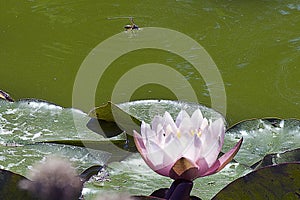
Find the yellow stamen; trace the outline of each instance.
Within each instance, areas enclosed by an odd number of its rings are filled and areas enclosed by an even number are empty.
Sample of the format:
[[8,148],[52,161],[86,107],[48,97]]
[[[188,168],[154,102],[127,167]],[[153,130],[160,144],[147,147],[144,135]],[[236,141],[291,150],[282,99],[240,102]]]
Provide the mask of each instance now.
[[180,138],[181,136],[181,134],[179,130],[177,133],[177,137]]
[[195,131],[193,130],[190,131],[190,132],[193,137],[195,135]]
[[199,138],[202,134],[201,130],[200,132],[199,130],[197,134],[198,136]]

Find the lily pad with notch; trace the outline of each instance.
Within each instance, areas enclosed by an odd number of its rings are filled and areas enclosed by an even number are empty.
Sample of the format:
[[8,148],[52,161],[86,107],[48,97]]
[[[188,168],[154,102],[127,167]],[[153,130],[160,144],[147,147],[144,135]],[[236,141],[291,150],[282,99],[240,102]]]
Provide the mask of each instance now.
[[[145,121],[146,123],[150,123],[155,115],[163,115],[166,110],[175,118],[181,110],[185,110],[191,115],[196,109],[200,109],[204,117],[214,120],[221,118],[226,122],[224,117],[219,113],[213,109],[212,109],[200,104],[179,101],[163,100],[139,100],[137,101],[128,102],[117,104],[110,102],[102,106],[97,107],[90,111],[89,116],[92,118],[89,122],[87,126],[92,130],[99,133],[104,133],[107,138],[112,137],[122,133],[117,127],[124,131],[129,135],[132,135],[133,129],[140,133],[140,127],[141,121]],[[96,118],[98,121],[98,128],[96,125]],[[114,122],[116,127],[113,126],[113,124],[107,124]],[[115,128],[115,132],[111,131]]]
[[251,168],[256,169],[262,168],[263,167],[270,166],[282,163],[300,162],[300,148],[299,148],[292,150],[281,153],[275,153],[266,155],[262,160],[255,164],[251,166]]

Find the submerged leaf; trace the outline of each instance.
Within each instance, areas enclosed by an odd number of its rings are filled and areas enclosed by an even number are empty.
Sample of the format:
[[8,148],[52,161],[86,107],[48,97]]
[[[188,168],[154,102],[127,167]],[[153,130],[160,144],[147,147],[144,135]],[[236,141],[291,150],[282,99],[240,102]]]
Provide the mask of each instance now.
[[224,200],[241,199],[245,200],[260,199],[299,199],[300,195],[300,163],[284,163],[286,164],[281,164],[267,167],[259,169],[248,174],[234,181],[227,186],[218,193],[212,200]]
[[80,177],[82,182],[85,182],[89,180],[93,175],[97,175],[103,168],[103,166],[101,165],[95,165],[93,166],[92,166],[83,171],[79,176]]
[[[125,112],[116,105],[110,102],[102,106],[96,108],[89,112],[89,116],[93,118],[88,121],[87,127],[96,132],[109,138],[113,136],[116,136],[120,134],[124,131],[126,135],[126,146],[121,147],[127,151],[131,151],[135,152],[136,150],[132,135],[133,134],[133,130],[140,129],[140,124],[141,122],[134,117],[129,114]],[[94,119],[98,119],[98,125],[96,120]]]
[[0,199],[6,200],[13,199],[31,200],[33,199],[27,191],[23,190],[19,187],[19,182],[22,180],[28,180],[27,178],[23,176],[4,169],[0,169]]
[[123,133],[123,129],[122,131],[115,122],[107,121],[99,119],[92,118],[88,121],[87,125],[87,129],[88,128],[96,133],[97,133],[105,137],[109,138],[114,137]]

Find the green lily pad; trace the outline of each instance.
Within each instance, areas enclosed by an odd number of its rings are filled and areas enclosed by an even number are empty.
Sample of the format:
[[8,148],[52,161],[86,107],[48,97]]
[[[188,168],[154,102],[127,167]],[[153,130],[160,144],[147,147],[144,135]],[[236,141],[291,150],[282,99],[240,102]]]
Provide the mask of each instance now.
[[91,118],[86,126],[95,132],[96,132],[109,138],[116,135],[120,134],[122,129],[126,134],[126,142],[127,146],[124,150],[135,152],[137,151],[133,139],[132,135],[134,130],[140,132],[140,127],[141,121],[145,121],[149,124],[155,115],[163,115],[166,110],[175,118],[181,110],[185,110],[191,115],[195,110],[199,108],[202,112],[205,117],[215,120],[221,118],[225,121],[224,117],[219,113],[212,109],[199,104],[174,101],[166,100],[139,100],[141,101],[125,102],[127,103],[115,104],[109,101],[107,104],[95,108],[88,113]]
[[[91,125],[93,122],[93,131],[101,134],[108,138],[113,136],[117,136],[118,134],[122,133],[120,130],[124,131],[126,135],[126,146],[124,150],[135,152],[137,151],[133,139],[132,135],[134,130],[140,130],[140,124],[141,122],[134,117],[129,114],[125,112],[116,105],[110,102],[102,106],[96,108],[90,111],[89,115],[92,119],[88,122],[87,127],[91,129]],[[115,129],[115,133],[114,134],[113,129]],[[99,123],[97,127],[97,122]],[[98,121],[95,121],[96,118]]]
[[[115,122],[118,127],[122,130],[124,130],[127,134],[132,135],[133,130],[140,131],[140,127],[141,121],[146,121],[144,122],[150,123],[155,115],[163,115],[165,111],[168,111],[172,116],[175,119],[178,114],[181,110],[185,110],[191,115],[195,110],[199,108],[202,112],[204,117],[214,120],[221,118],[225,121],[224,117],[219,113],[212,109],[199,104],[193,103],[175,101],[167,100],[138,100],[140,101],[135,101],[118,104],[116,104],[109,102],[103,106],[97,107],[90,111],[89,115],[94,121],[88,123],[92,124],[96,123],[94,119],[100,119],[98,130],[95,124],[91,129],[96,132],[102,133],[105,128],[101,123],[104,123],[103,120],[109,123]],[[110,132],[104,134],[108,137],[117,135],[118,133],[114,134]],[[111,125],[108,131],[112,129]]]
[[7,170],[26,176],[27,172],[31,167],[35,163],[45,159],[46,156],[55,155],[68,159],[79,172],[93,165],[104,165],[110,157],[110,154],[106,152],[74,146],[57,144],[50,144],[45,143],[41,144],[36,144],[20,146],[4,146],[0,145],[0,161],[1,159],[0,167]]
[[23,144],[31,144],[37,142],[42,142],[62,140],[77,140],[82,141],[86,140],[101,141],[105,139],[102,136],[98,135],[86,128],[86,124],[90,118],[84,113],[78,110],[70,108],[65,108],[46,102],[31,99],[29,100],[24,100],[16,102],[11,102],[1,101],[0,104],[0,144],[14,143]]
[[99,119],[92,118],[88,121],[87,126],[88,128],[96,133],[97,133],[105,137],[109,138],[117,136],[123,133],[123,130],[119,128],[119,127],[115,122],[107,121]]
[[[84,186],[92,191],[102,194],[109,192],[121,192],[129,193],[133,195],[149,195],[156,190],[160,188],[169,188],[173,180],[167,177],[161,176],[156,173],[147,166],[139,154],[133,154],[125,160],[118,162],[109,163],[107,170],[110,175],[110,181],[98,181],[94,179],[90,181]],[[253,170],[235,162],[231,162],[222,170],[218,173],[207,177],[199,178],[194,181],[194,186],[192,191],[192,195],[200,197],[202,199],[210,199],[229,183],[238,178],[252,171]],[[90,194],[86,194],[84,198],[89,199],[89,195],[94,197],[95,193]]]
[[239,199],[250,200],[255,199],[259,200],[270,199],[299,199],[300,195],[300,163],[284,163],[259,169],[248,174],[234,181],[218,193],[212,200],[226,200]]
[[283,163],[299,162],[300,164],[300,148],[299,148],[297,149],[296,149],[282,153],[269,154],[264,157],[261,161],[257,163],[250,167],[253,168],[258,169],[264,167],[278,164]]
[[249,166],[249,167],[262,160],[267,154],[280,153],[298,148],[299,148],[300,144],[300,121],[295,119],[255,119],[251,120],[247,120],[239,123],[230,128],[226,131],[223,149],[224,151],[228,151],[242,136],[244,139],[243,144],[234,159],[238,162],[245,165]]
[[[8,200],[11,199],[21,199],[27,200],[37,199],[28,191],[20,188],[22,188],[22,181],[26,180],[26,182],[30,182],[32,181],[23,176],[4,169],[0,169],[0,199]],[[79,176],[80,178],[83,183],[89,180],[90,177],[97,174],[102,168],[103,170],[103,166],[99,165],[94,165],[83,171]]]
[[185,102],[181,101],[163,100],[138,100],[140,101],[135,101],[118,104],[116,105],[124,111],[135,117],[137,119],[141,121],[145,121],[146,123],[150,123],[155,115],[163,115],[165,111],[168,111],[174,119],[176,118],[178,114],[181,110],[185,110],[191,115],[196,109],[200,109],[204,117],[214,120],[221,118],[225,121],[224,117],[218,112],[213,109],[197,103]]
[[[127,135],[132,135],[134,129],[135,130],[139,130],[140,128],[140,120],[136,119],[135,117],[124,111],[117,105],[110,102],[108,102],[108,103],[102,106],[96,108],[90,111],[89,116],[92,118],[89,122],[87,126],[90,127],[89,125],[93,119],[99,119],[99,125],[98,130],[96,130],[97,126],[93,131],[94,131],[101,134],[102,131],[104,133],[106,137],[116,136],[116,135],[121,133],[117,128],[126,132]],[[116,133],[110,133],[112,128],[115,128]],[[106,128],[105,125],[109,127],[109,129]],[[109,133],[107,132],[110,131]]]

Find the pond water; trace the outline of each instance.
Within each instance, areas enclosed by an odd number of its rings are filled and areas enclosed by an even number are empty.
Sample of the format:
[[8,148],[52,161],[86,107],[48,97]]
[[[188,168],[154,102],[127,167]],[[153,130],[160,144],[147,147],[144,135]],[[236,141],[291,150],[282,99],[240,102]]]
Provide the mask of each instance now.
[[[276,116],[286,118],[299,118],[300,86],[299,76],[300,72],[300,5],[298,0],[278,1],[164,1],[154,5],[152,1],[132,1],[128,2],[116,1],[79,1],[67,0],[62,2],[57,0],[12,0],[1,2],[0,11],[0,41],[1,45],[0,58],[1,89],[6,90],[16,99],[29,97],[43,99],[65,107],[72,107],[72,93],[76,74],[85,58],[95,46],[110,37],[124,31],[123,27],[130,22],[128,18],[133,15],[136,24],[141,27],[162,27],[178,31],[192,38],[204,47],[216,64],[220,72],[225,85],[227,100],[227,120],[232,123],[248,118],[267,116]],[[107,75],[103,76],[98,84],[95,101],[99,105],[111,99],[113,87],[121,76],[128,70],[145,63],[161,63],[177,69],[195,88],[200,103],[210,106],[210,99],[206,84],[198,73],[193,69],[192,65],[179,56],[168,52],[155,49],[145,49],[128,53],[115,60],[108,68]],[[176,99],[175,95],[168,88],[154,84],[146,84],[130,95],[132,99],[149,99],[153,98]],[[83,105],[79,108],[86,112],[90,110],[89,106]]]
[[[192,39],[203,47],[214,62],[222,79],[226,97],[219,111],[226,111],[226,119],[230,125],[245,119],[267,117],[300,118],[300,4],[299,0],[275,1],[218,1],[168,0],[157,3],[150,1],[133,1],[63,0],[8,0],[0,2],[0,89],[6,91],[15,99],[30,98],[42,99],[70,109],[74,104],[73,93],[77,75],[88,55],[93,55],[93,49],[104,41],[118,34],[124,35],[126,42],[149,40],[160,37],[159,33],[155,35],[146,34],[148,26],[177,31]],[[95,94],[95,105],[101,105],[112,99],[112,94],[119,80],[136,67],[144,64],[157,63],[162,65],[153,64],[153,68],[160,72],[159,67],[169,66],[178,73],[173,76],[167,73],[161,78],[175,84],[170,88],[155,82],[146,82],[134,91],[123,90],[119,93],[118,104],[129,96],[131,100],[146,99],[168,99],[177,100],[177,93],[185,94],[188,89],[185,85],[176,85],[189,82],[196,94],[198,102],[209,107],[212,105],[210,86],[214,84],[214,80],[207,81],[188,60],[167,50],[148,48],[140,49],[119,55],[109,66],[97,66],[105,70],[94,88],[88,87],[89,81],[79,86],[85,91],[89,91]],[[41,122],[36,118],[36,124],[21,130],[18,124],[24,125],[21,120],[14,125],[1,120],[0,131],[18,131],[26,135],[44,130],[37,125]],[[73,130],[73,119],[67,109],[67,117],[62,116],[66,129],[57,128],[55,124],[44,128],[52,131]],[[0,105],[2,115],[13,115],[16,111],[8,104],[4,103]],[[129,17],[133,17],[135,23],[142,29],[125,32],[124,26],[131,23]],[[89,104],[81,103],[77,108],[86,113],[94,107]],[[114,48],[127,48],[122,45],[124,41],[120,39],[120,44],[114,44]],[[128,77],[134,87],[136,75]],[[22,115],[9,118],[14,122],[18,118],[25,120]],[[87,115],[78,111],[83,119],[87,121]],[[173,45],[161,41],[166,48]],[[112,50],[108,47],[104,52],[110,54]],[[152,78],[151,73],[147,73],[141,75]],[[85,123],[82,123],[82,130],[93,134],[84,128]],[[188,52],[187,57],[198,56]],[[152,71],[153,79],[158,73]],[[79,97],[85,99],[85,92]],[[36,113],[32,110],[27,113]],[[176,94],[172,88],[176,88]]]

